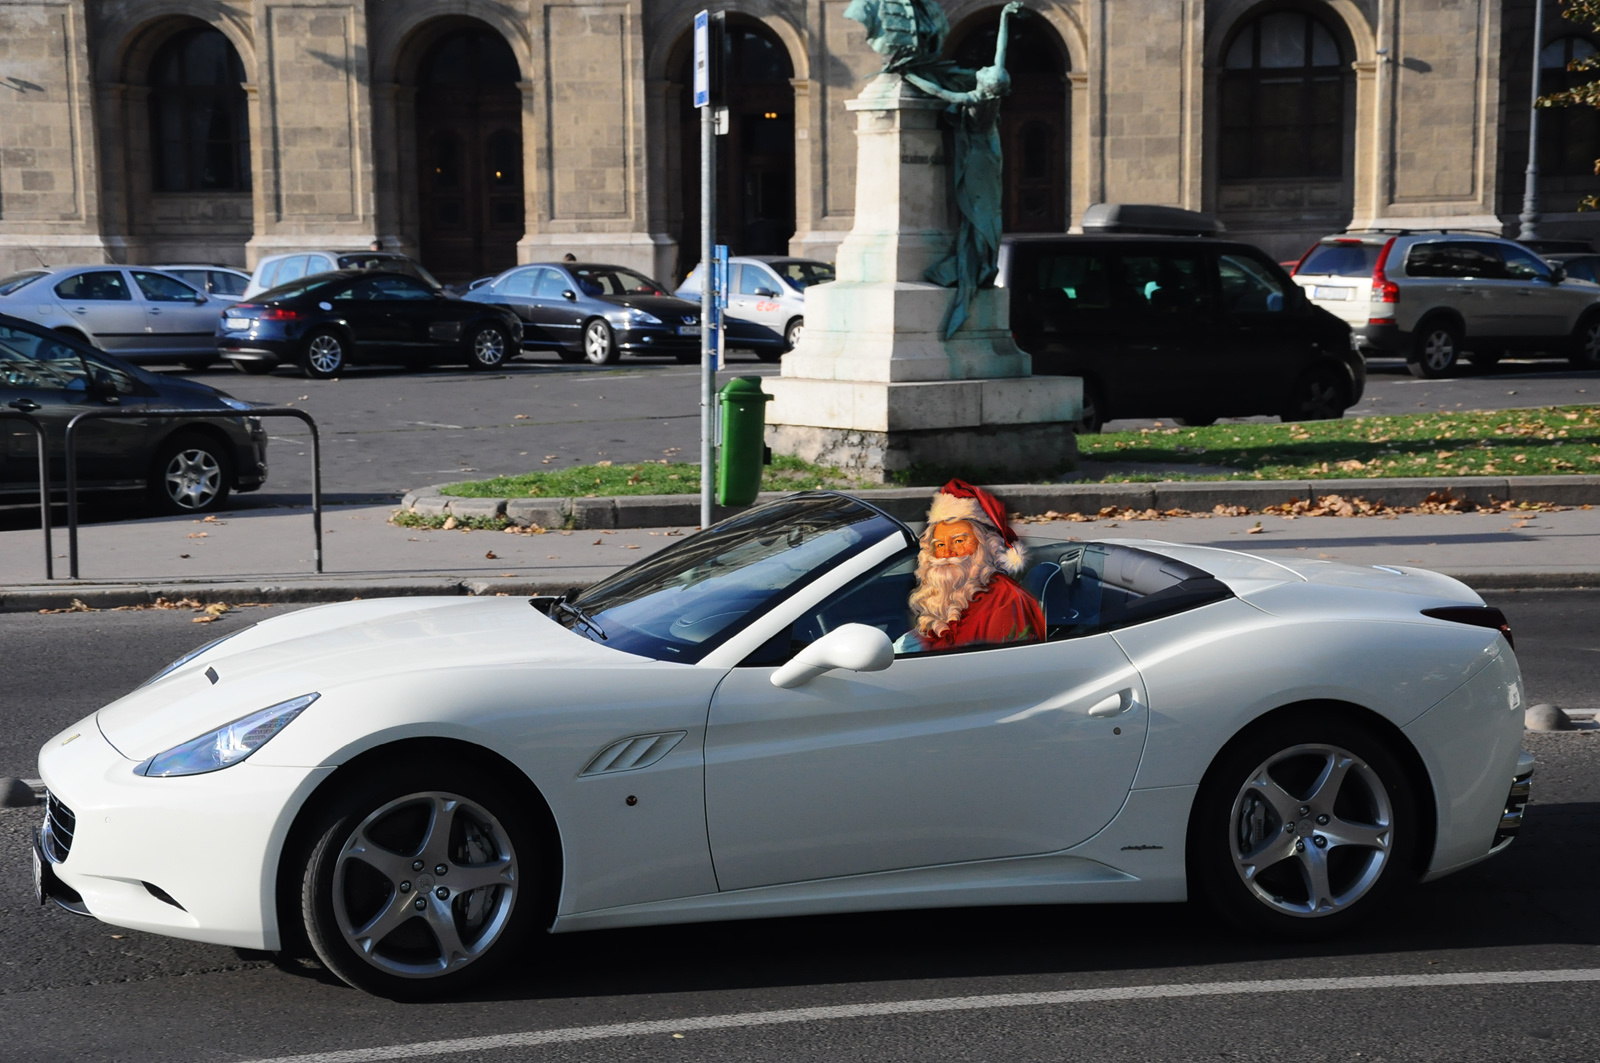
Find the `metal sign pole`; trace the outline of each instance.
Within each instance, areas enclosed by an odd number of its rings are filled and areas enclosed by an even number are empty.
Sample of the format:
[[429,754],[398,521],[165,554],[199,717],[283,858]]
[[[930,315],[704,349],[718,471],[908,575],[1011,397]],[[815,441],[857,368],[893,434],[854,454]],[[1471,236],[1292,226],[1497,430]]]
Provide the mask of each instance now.
[[694,104],[700,111],[701,285],[701,321],[700,344],[701,384],[700,406],[701,420],[701,489],[700,524],[703,529],[712,524],[714,471],[714,405],[715,373],[713,364],[712,331],[715,298],[712,256],[714,233],[714,161],[715,137],[712,98],[712,36],[709,12],[703,11],[694,16]]

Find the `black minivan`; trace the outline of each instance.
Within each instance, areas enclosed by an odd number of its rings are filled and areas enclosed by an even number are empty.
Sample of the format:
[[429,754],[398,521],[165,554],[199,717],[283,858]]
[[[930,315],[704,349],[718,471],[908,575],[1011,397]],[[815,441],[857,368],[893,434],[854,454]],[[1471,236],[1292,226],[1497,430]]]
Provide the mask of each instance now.
[[[1287,420],[1337,419],[1360,399],[1366,380],[1365,362],[1351,346],[1349,325],[1310,303],[1301,290],[1271,258],[1253,245],[1209,236],[1127,231],[1135,227],[1091,206],[1084,219],[1085,234],[1008,238],[1000,250],[1000,283],[1009,290],[1012,331],[1017,345],[1032,356],[1035,374],[1081,376],[1084,380],[1084,428],[1094,432],[1110,418],[1167,417],[1186,425],[1206,425],[1223,416],[1275,415]],[[1161,210],[1164,215],[1207,220],[1188,211]]]

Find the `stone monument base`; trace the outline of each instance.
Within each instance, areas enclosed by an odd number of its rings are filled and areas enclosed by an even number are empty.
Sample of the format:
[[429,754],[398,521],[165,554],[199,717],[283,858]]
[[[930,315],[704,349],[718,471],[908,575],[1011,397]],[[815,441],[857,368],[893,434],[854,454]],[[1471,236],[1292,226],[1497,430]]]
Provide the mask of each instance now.
[[791,455],[816,464],[835,467],[867,482],[898,483],[919,468],[932,471],[936,478],[965,473],[992,481],[1009,481],[1051,474],[1074,468],[1077,454],[1076,437],[1071,425],[1056,422],[892,431],[879,431],[780,424],[767,426],[766,439],[773,452]]

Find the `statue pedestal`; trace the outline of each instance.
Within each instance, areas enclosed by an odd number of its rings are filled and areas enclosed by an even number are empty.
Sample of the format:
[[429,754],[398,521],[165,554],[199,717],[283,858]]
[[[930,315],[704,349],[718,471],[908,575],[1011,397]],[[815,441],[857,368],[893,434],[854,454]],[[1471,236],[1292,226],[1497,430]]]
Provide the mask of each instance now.
[[952,247],[949,165],[938,119],[945,105],[918,92],[896,75],[881,74],[847,107],[857,113],[858,152],[855,225],[838,249],[836,282],[808,289],[805,332],[800,347],[784,356],[781,376],[765,383],[774,400],[768,407],[768,442],[773,450],[883,481],[918,466],[987,472],[1009,478],[1070,467],[1077,451],[1071,425],[1081,414],[1082,381],[1073,377],[1032,377],[1030,357],[1015,346],[1010,336],[1007,290],[980,290],[963,327],[948,341],[939,329],[954,292],[924,281],[925,270]]

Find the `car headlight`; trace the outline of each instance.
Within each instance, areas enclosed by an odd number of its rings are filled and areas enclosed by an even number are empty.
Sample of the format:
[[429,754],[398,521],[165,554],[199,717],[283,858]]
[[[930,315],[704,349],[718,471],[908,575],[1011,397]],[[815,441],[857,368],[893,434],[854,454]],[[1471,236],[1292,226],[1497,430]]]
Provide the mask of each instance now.
[[147,686],[156,682],[187,664],[224,642],[248,630],[255,625],[251,625],[213,640],[181,656],[141,683],[140,687]]
[[661,319],[647,312],[638,309],[630,308],[623,315],[625,322],[630,325],[655,324],[661,324]]
[[266,743],[321,696],[314,692],[279,703],[246,716],[148,759],[135,768],[135,774],[159,777],[184,776],[212,772],[241,762]]
[[247,411],[254,408],[252,403],[235,399],[231,397],[223,396],[219,396],[221,402],[228,407],[236,411]]

